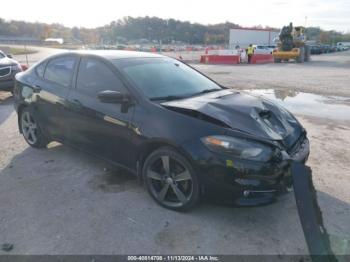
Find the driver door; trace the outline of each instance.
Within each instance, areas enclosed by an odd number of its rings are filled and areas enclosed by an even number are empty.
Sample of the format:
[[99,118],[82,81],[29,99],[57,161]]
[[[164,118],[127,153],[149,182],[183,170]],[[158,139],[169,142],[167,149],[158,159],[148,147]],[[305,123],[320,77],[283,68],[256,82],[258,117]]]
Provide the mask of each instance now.
[[130,167],[130,149],[131,143],[130,139],[132,131],[130,123],[133,117],[134,107],[130,107],[126,112],[121,110],[122,104],[103,103],[98,98],[98,93],[106,90],[117,91],[123,93],[129,93],[114,71],[113,67],[103,60],[94,57],[84,56],[81,59],[78,69],[75,88],[71,90],[68,96],[68,100],[70,116],[69,137],[71,142],[78,147],[109,159],[126,167]]

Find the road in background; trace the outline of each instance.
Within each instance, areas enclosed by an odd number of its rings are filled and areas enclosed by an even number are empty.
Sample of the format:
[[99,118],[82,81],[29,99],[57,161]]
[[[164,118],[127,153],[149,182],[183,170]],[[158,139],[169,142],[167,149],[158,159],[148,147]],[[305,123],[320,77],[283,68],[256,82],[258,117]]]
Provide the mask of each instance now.
[[[21,63],[27,63],[27,56],[28,58],[28,64],[31,65],[41,60],[46,58],[51,55],[66,52],[74,51],[75,50],[61,49],[47,47],[31,46],[27,46],[26,48],[36,51],[36,53],[27,55],[16,55],[15,58]],[[178,59],[182,58],[184,60],[188,62],[198,62],[200,59],[200,57],[203,53],[203,51],[180,51],[176,52],[164,52],[161,54],[173,57]],[[23,46],[13,45],[12,44],[13,47],[24,48]]]
[[67,51],[69,50],[62,49],[58,49],[46,47],[30,46],[28,46],[12,45],[12,47],[19,48],[26,48],[29,50],[35,51],[37,52],[31,54],[25,55],[14,55],[14,58],[19,62],[23,64],[27,64],[30,66],[41,60],[46,58],[52,55]]
[[[349,51],[318,55],[314,55],[311,62],[301,64],[293,63],[274,64],[252,65],[213,65],[199,64],[200,57],[204,52],[198,51],[191,52],[187,51],[179,52],[164,52],[161,54],[176,58],[182,57],[184,61],[191,63],[194,67],[210,76],[215,80],[226,86],[239,89],[267,89],[271,88],[278,89],[285,89],[319,94],[323,94],[341,96],[350,96],[350,90],[349,86],[350,80],[350,49]],[[69,52],[69,50],[30,46],[28,48],[38,51],[37,53],[28,55],[29,65],[41,60],[51,55],[63,52]],[[26,63],[26,55],[15,56],[15,58],[22,63]]]

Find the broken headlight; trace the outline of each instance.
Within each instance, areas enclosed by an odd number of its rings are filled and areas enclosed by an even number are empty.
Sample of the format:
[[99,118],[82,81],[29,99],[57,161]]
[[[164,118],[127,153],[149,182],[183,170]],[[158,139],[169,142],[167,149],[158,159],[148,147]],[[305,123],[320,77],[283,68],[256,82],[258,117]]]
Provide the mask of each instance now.
[[210,150],[221,153],[226,153],[239,158],[264,162],[270,160],[273,154],[272,148],[268,146],[261,143],[246,139],[233,137],[229,136],[209,136],[201,139],[202,141]]

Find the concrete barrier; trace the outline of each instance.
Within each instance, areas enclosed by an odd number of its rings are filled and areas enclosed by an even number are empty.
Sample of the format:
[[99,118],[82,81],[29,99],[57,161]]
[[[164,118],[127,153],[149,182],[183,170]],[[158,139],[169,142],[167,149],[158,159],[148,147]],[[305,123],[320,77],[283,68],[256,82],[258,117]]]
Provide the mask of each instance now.
[[200,63],[209,64],[239,64],[240,62],[240,56],[236,55],[202,55],[200,61]]
[[251,59],[251,63],[254,64],[259,64],[270,63],[274,63],[274,59],[272,55],[273,54],[253,54],[252,58]]
[[207,55],[213,55],[226,56],[239,55],[239,53],[237,49],[215,49],[211,50],[208,50]]

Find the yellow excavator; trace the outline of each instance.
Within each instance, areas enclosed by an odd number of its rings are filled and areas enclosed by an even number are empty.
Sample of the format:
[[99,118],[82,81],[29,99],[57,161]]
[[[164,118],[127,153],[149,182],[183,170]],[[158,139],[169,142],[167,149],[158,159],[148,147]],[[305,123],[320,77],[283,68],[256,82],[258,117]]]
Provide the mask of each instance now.
[[306,38],[304,34],[305,28],[301,26],[295,27],[294,28],[291,22],[288,26],[284,26],[281,30],[279,36],[279,40],[277,44],[277,49],[273,51],[273,55],[275,63],[280,63],[284,61],[287,62],[290,60],[294,60],[298,63],[306,62],[310,60],[310,47],[306,43]]

